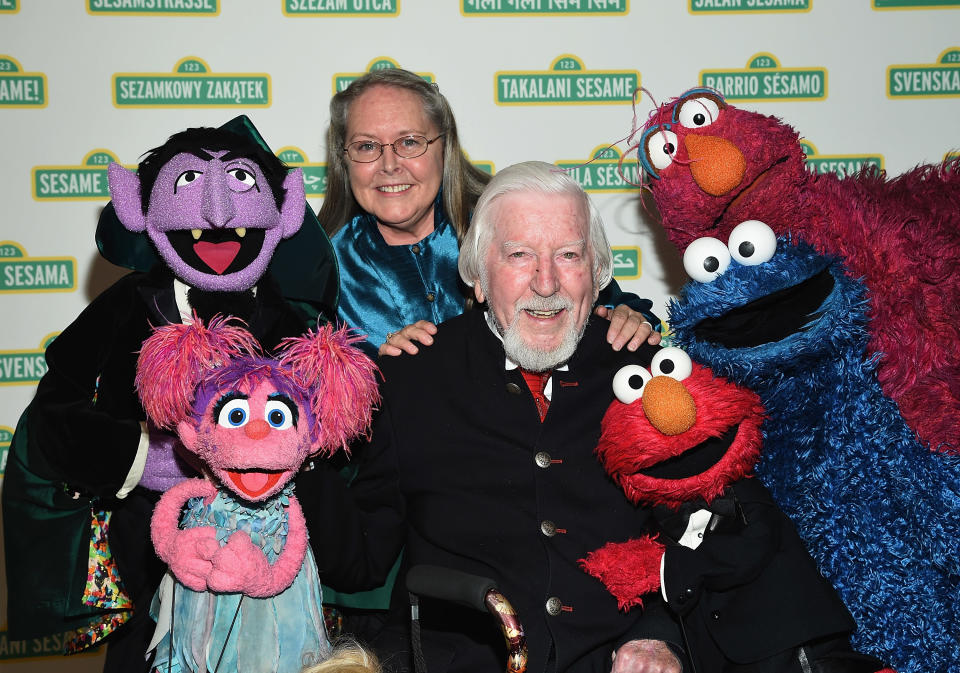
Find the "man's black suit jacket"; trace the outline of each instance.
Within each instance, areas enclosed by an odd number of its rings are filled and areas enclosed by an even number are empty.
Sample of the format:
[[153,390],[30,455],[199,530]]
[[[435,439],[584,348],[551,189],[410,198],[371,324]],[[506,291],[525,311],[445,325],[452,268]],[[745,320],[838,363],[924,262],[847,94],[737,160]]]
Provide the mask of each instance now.
[[[397,549],[380,548],[395,543],[397,523],[384,514],[389,482],[399,485],[406,509],[405,568],[417,563],[445,566],[494,579],[516,609],[525,627],[530,653],[530,671],[609,672],[612,650],[629,639],[645,637],[679,642],[677,627],[655,599],[645,611],[622,612],[602,584],[578,567],[578,560],[608,542],[633,538],[648,521],[649,511],[633,506],[602,469],[594,453],[602,417],[612,398],[612,376],[627,363],[648,364],[655,349],[645,345],[638,353],[614,352],[606,342],[607,321],[593,317],[567,370],[553,373],[552,401],[543,424],[519,370],[506,371],[503,344],[490,330],[481,311],[469,311],[440,325],[433,344],[416,355],[381,359],[383,404],[375,419],[371,440],[355,450],[361,465],[350,496],[366,503],[371,516],[364,524],[366,553],[392,560]],[[427,601],[420,606],[425,654],[430,672],[503,670],[503,643],[489,616]],[[409,609],[402,581],[397,581],[393,609],[398,629],[383,636],[396,641],[379,649],[392,663],[410,650],[402,625],[408,620]],[[353,567],[389,567],[389,563],[365,561]],[[315,536],[320,526],[308,515],[308,526]],[[550,599],[560,608],[556,615],[547,610]],[[305,493],[301,479],[297,494]]]

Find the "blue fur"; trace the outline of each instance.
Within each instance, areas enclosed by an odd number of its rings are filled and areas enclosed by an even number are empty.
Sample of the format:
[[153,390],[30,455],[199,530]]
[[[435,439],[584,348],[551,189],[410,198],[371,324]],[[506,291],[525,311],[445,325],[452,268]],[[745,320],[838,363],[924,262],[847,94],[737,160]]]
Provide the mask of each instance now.
[[[787,514],[792,518],[823,573],[834,584],[859,625],[853,641],[857,649],[883,659],[902,673],[960,672],[960,457],[930,452],[915,439],[893,401],[883,395],[876,376],[876,360],[867,359],[867,303],[863,284],[847,276],[837,259],[825,257],[806,244],[795,245],[781,237],[776,255],[768,263],[749,267],[732,262],[726,273],[709,284],[689,283],[669,308],[670,324],[679,346],[718,374],[757,391],[769,411],[763,457],[757,471]],[[792,286],[828,268],[837,283],[821,307],[821,317],[806,329],[777,342],[746,348],[730,348],[698,339],[692,329],[703,319],[720,315],[779,289]]]

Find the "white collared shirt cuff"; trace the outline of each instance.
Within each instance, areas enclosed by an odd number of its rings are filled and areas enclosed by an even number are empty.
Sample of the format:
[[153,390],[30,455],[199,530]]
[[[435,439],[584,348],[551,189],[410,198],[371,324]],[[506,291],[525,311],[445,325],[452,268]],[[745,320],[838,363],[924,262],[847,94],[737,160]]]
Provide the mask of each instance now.
[[660,569],[661,587],[661,592],[664,602],[668,604],[667,592],[665,584],[665,553],[661,555]]
[[149,433],[145,421],[140,421],[141,432],[136,455],[126,478],[116,497],[121,499],[126,497],[137,485],[142,477],[145,467],[149,445]]

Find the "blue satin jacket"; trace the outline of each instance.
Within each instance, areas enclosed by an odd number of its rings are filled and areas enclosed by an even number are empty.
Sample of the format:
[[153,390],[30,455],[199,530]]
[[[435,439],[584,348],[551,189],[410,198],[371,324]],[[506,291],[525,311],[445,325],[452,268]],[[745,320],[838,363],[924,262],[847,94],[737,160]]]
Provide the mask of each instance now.
[[[455,230],[447,218],[439,194],[434,207],[436,229],[423,239],[411,245],[388,245],[383,238],[372,215],[364,213],[356,216],[335,234],[331,240],[339,263],[340,285],[338,316],[342,322],[357,329],[367,337],[367,341],[357,344],[373,357],[388,333],[423,319],[439,324],[464,312],[465,288],[460,279],[457,265],[459,250]],[[625,304],[642,313],[658,329],[660,320],[651,312],[652,302],[621,290],[615,280],[599,294],[598,304],[613,306]]]

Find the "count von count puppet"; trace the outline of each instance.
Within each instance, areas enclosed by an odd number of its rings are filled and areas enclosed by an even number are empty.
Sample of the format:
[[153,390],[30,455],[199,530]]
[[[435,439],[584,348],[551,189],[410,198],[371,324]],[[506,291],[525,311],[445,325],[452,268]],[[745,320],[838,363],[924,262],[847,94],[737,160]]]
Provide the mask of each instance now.
[[[174,435],[148,422],[133,385],[137,353],[154,326],[183,323],[195,312],[205,320],[218,313],[239,316],[262,346],[270,350],[286,337],[301,334],[318,315],[319,301],[306,316],[284,297],[303,298],[267,268],[286,273],[299,270],[325,302],[335,302],[336,284],[331,249],[306,202],[301,171],[288,169],[269,150],[247,118],[240,117],[219,128],[193,128],[177,133],[142,157],[136,173],[114,163],[107,169],[111,200],[101,215],[97,236],[104,257],[134,270],[99,295],[46,349],[48,372],[39,383],[36,397],[22,417],[11,447],[3,494],[10,636],[26,639],[79,628],[71,647],[78,650],[109,638],[106,669],[127,672],[146,667],[143,655],[153,627],[147,610],[164,570],[149,542],[149,519],[160,492],[194,473]],[[280,260],[289,244],[310,258],[301,264]]]
[[350,343],[363,339],[345,329],[334,331],[331,326],[281,342],[278,358],[263,358],[252,334],[215,317],[206,328],[201,321],[161,327],[145,342],[138,361],[136,387],[149,417],[158,427],[175,428],[182,442],[203,466],[204,478],[186,480],[165,491],[152,516],[151,534],[156,552],[170,567],[152,609],[159,622],[151,647],[158,647],[153,666],[160,671],[195,671],[222,670],[252,673],[296,671],[306,663],[324,660],[331,652],[324,627],[318,571],[307,538],[303,514],[293,491],[292,479],[310,454],[331,454],[369,426],[372,406],[378,398],[373,362]]

